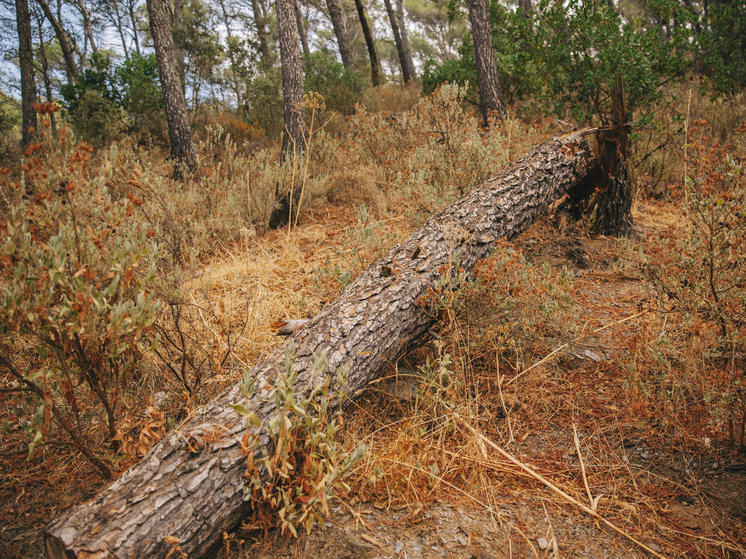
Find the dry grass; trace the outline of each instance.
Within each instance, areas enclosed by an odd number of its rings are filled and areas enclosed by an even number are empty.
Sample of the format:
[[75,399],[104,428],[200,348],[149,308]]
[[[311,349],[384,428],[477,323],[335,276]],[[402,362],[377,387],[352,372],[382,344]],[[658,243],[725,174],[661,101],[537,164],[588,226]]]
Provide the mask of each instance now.
[[[353,474],[353,492],[341,497],[350,511],[363,502],[388,511],[408,511],[407,521],[417,523],[428,506],[445,500],[486,511],[492,524],[524,540],[532,548],[526,524],[508,522],[507,506],[539,502],[555,546],[554,557],[572,555],[575,540],[558,532],[564,518],[589,525],[595,512],[644,545],[657,541],[667,555],[735,557],[744,555],[744,526],[710,496],[723,490],[704,483],[692,467],[688,473],[670,467],[680,457],[723,462],[733,458],[723,432],[708,430],[701,402],[667,402],[661,394],[645,349],[667,323],[656,313],[639,314],[646,292],[636,265],[641,243],[589,238],[578,225],[556,227],[543,219],[522,237],[523,250],[533,267],[512,257],[498,269],[509,281],[462,294],[454,306],[443,309],[439,341],[403,358],[386,378],[372,385],[346,418],[345,442],[351,450],[364,441],[369,453]],[[280,343],[271,322],[314,314],[342,287],[320,272],[338,267],[355,275],[394,239],[404,237],[417,223],[412,217],[419,201],[406,193],[420,186],[394,174],[418,161],[402,162],[426,145],[441,150],[440,138],[421,134],[430,121],[413,113],[410,128],[376,115],[358,116],[355,137],[322,139],[315,156],[327,164],[318,170],[319,184],[328,184],[332,204],[312,204],[297,228],[264,232],[261,212],[232,214],[230,204],[250,204],[249,185],[261,185],[263,197],[279,171],[269,159],[225,164],[216,156],[205,179],[220,215],[233,219],[218,226],[194,225],[197,255],[181,272],[178,288],[165,294],[183,306],[195,354],[210,357],[211,370],[202,372],[202,389],[188,395],[160,358],[149,356],[140,379],[128,387],[126,428],[132,454],[116,465],[119,473],[156,441],[141,434],[149,428],[158,433],[224,388]],[[39,546],[38,526],[66,506],[90,497],[101,484],[85,461],[62,440],[41,448],[31,462],[25,462],[26,435],[17,431],[3,438],[3,515],[11,520],[3,540],[7,557],[20,557]],[[123,149],[112,182],[125,193],[133,180],[165,196],[169,189],[156,155]],[[536,128],[514,124],[490,132],[474,153],[504,164],[542,137]],[[638,197],[634,214],[644,231],[682,225],[682,211],[674,205]],[[558,287],[561,265],[572,266],[567,249],[580,246],[587,254],[591,270],[577,270],[573,281]],[[358,206],[365,201],[384,245],[374,246],[359,235]],[[380,111],[407,111],[412,105],[399,90],[388,102],[386,90],[380,90]],[[704,519],[695,530],[677,503],[695,497]],[[486,171],[479,167],[470,176],[452,175],[434,165],[440,153],[432,152],[427,168],[452,179],[456,188]],[[191,189],[183,203],[196,213],[206,194]],[[220,189],[246,168],[245,181],[220,199]],[[646,462],[630,461],[635,444],[657,457]],[[473,147],[479,134],[457,129],[455,137]],[[572,306],[541,307],[562,296],[571,299]],[[573,500],[548,492],[539,475]],[[147,407],[159,391],[167,395],[152,412]],[[545,281],[541,265],[551,268],[554,276]],[[4,417],[10,417],[9,400],[5,395]],[[492,443],[509,453],[515,461],[493,448]],[[636,362],[636,377],[625,367]],[[352,261],[351,246],[361,257]]]

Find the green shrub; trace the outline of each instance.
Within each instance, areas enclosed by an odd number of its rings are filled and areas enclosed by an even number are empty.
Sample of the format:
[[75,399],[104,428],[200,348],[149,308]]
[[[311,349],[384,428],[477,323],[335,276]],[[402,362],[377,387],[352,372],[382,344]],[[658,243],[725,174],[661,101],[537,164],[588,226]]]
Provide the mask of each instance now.
[[114,80],[120,95],[120,106],[127,112],[130,121],[129,132],[140,134],[146,133],[154,137],[160,142],[165,144],[168,140],[160,81],[156,57],[152,54],[145,56],[135,53],[114,69]]
[[123,110],[118,105],[95,90],[86,90],[75,103],[74,108],[69,113],[70,121],[76,134],[100,149],[121,138],[127,127],[127,117]]
[[324,98],[326,109],[348,115],[353,113],[355,104],[359,102],[367,87],[367,82],[361,72],[349,69],[339,62],[329,53],[319,51],[303,55],[304,87],[306,93],[313,92],[319,93]]
[[27,397],[14,409],[21,425],[26,427],[32,438],[31,448],[43,442],[53,417],[104,477],[111,477],[110,470],[87,444],[85,430],[96,421],[97,414],[103,411],[106,438],[115,446],[121,392],[136,372],[141,353],[151,343],[147,336],[159,306],[150,291],[155,278],[156,247],[149,227],[136,218],[136,209],[143,201],[134,195],[119,199],[112,197],[105,185],[116,157],[116,151],[90,180],[86,171],[93,150],[62,129],[59,148],[50,142],[33,146],[23,170],[21,187],[34,194],[31,201],[13,206],[2,224],[5,233],[0,245],[0,370],[14,378],[17,389]]
[[280,66],[268,68],[247,83],[245,95],[246,103],[246,113],[248,121],[253,123],[264,132],[265,137],[272,139],[280,138],[283,128],[283,121],[284,109],[282,91],[282,79]]
[[[335,439],[342,427],[341,412],[330,418],[332,406],[338,408],[346,398],[344,387],[347,382],[347,373],[343,369],[337,373],[334,386],[331,375],[327,373],[327,362],[325,353],[318,357],[314,365],[314,377],[321,380],[307,396],[296,392],[298,371],[293,369],[297,354],[292,340],[286,348],[284,364],[277,364],[277,379],[270,393],[275,405],[275,412],[270,420],[262,424],[255,414],[240,404],[230,406],[245,418],[247,432],[242,441],[243,456],[247,458],[246,477],[248,481],[244,487],[245,499],[252,501],[255,515],[270,525],[276,525],[284,535],[287,530],[297,537],[297,528],[304,528],[309,534],[315,523],[323,524],[322,513],[329,516],[329,506],[338,490],[350,491],[344,480],[354,464],[365,455],[365,445],[361,443],[350,455]],[[242,395],[249,399],[254,393],[254,379],[250,370],[245,373],[240,385]],[[261,431],[268,433],[272,444],[268,446],[261,443]],[[258,465],[254,463],[254,452],[261,448],[262,456]],[[275,514],[279,517],[279,521],[265,516]],[[260,475],[259,468],[265,469],[266,475]]]

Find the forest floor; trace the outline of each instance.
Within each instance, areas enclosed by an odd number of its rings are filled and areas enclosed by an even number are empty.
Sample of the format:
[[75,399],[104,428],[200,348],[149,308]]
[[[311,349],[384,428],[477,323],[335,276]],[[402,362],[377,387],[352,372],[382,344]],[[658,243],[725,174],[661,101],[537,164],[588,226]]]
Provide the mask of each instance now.
[[[634,212],[639,237],[626,240],[589,236],[557,216],[544,217],[514,243],[533,265],[574,270],[576,321],[588,332],[608,327],[545,360],[515,348],[512,354],[524,360],[513,372],[539,362],[517,382],[496,393],[489,368],[474,367],[471,378],[483,413],[475,431],[444,429],[441,441],[457,431],[463,450],[437,442],[425,451],[395,434],[398,426],[410,420],[418,396],[404,390],[396,371],[368,391],[346,418],[346,437],[350,443],[365,439],[372,455],[390,460],[392,468],[368,463],[352,476],[352,491],[335,502],[324,526],[293,540],[273,530],[228,533],[214,557],[371,557],[413,558],[646,557],[652,552],[667,557],[746,557],[746,459],[725,443],[666,420],[630,387],[624,364],[645,331],[658,326],[644,309],[649,288],[628,255],[645,234],[677,218],[673,206],[645,200]],[[0,456],[0,558],[43,557],[41,528],[63,509],[92,497],[102,483],[64,444],[27,461],[24,447]],[[298,259],[284,263],[283,290],[311,292],[310,270],[326,257],[315,250],[324,242],[341,244],[340,233],[354,226],[354,209],[337,207],[326,213],[317,211]],[[441,331],[441,338],[405,360],[411,371],[439,358],[457,334],[464,347],[490,324],[489,301],[472,300]],[[268,260],[283,239],[274,232],[255,240],[251,258]],[[574,505],[517,465],[538,473],[577,501]],[[619,534],[582,510],[578,505],[594,509],[619,528]],[[440,470],[433,470],[421,456],[439,455]],[[370,488],[369,476],[374,471],[380,474],[375,490]],[[515,463],[495,451],[489,441],[511,455]],[[303,303],[313,311],[315,296],[309,296]],[[553,337],[539,332],[545,344]],[[622,533],[647,546],[647,551]],[[272,286],[264,285],[269,300]]]

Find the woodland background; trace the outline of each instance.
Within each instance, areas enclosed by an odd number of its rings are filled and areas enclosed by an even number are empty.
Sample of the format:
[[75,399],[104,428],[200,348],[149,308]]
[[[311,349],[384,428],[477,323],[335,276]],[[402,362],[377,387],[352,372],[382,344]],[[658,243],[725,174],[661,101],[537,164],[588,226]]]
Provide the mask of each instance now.
[[[429,503],[451,486],[487,502],[505,489],[490,465],[458,466],[471,455],[469,435],[442,418],[460,402],[488,414],[478,424],[507,447],[520,446],[538,429],[578,423],[589,450],[585,466],[605,489],[604,513],[633,533],[652,534],[672,554],[738,556],[743,552],[744,480],[708,489],[705,473],[742,461],[746,423],[746,211],[745,143],[746,7],[743,2],[690,0],[526,2],[386,1],[178,2],[1,0],[2,62],[0,73],[0,352],[4,522],[0,542],[5,557],[38,554],[42,525],[64,508],[81,501],[142,457],[154,443],[278,344],[277,322],[313,315],[342,291],[358,273],[435,213],[549,136],[576,126],[611,126],[616,79],[623,78],[629,112],[629,164],[636,229],[619,241],[594,233],[594,205],[579,217],[557,208],[516,246],[504,244],[460,290],[438,293],[439,340],[405,365],[423,386],[415,404],[373,389],[362,410],[327,434],[325,452],[308,444],[315,428],[294,422],[298,456],[310,455],[348,482],[326,490],[348,502]],[[324,511],[320,500],[290,505],[279,497],[310,490],[302,476],[286,487],[275,479],[240,541],[226,534],[226,548],[242,552],[261,539],[251,529],[295,532]],[[608,469],[609,457],[626,456],[626,443],[641,437],[671,465],[684,456],[687,467],[648,478]],[[687,532],[663,512],[682,493],[719,508],[717,520]],[[570,494],[583,495],[583,478],[560,469],[556,478]],[[496,72],[486,83],[478,71],[480,51],[493,53]],[[154,40],[170,42],[170,79],[154,51]],[[560,451],[543,447],[540,463],[553,473]],[[486,26],[474,33],[471,20],[480,9]],[[598,330],[623,319],[624,329]],[[386,420],[371,428],[369,416]]]

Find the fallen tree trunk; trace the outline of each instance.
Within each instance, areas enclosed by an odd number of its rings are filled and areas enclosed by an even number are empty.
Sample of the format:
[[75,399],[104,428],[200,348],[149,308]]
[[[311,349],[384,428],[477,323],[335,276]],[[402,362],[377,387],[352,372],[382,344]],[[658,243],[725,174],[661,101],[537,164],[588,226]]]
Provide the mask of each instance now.
[[[547,206],[593,173],[600,162],[580,132],[550,139],[431,219],[378,262],[371,265],[340,297],[292,335],[299,354],[294,366],[300,372],[296,386],[312,387],[314,357],[326,351],[330,374],[344,366],[348,369],[347,393],[354,396],[372,380],[388,370],[404,352],[421,345],[433,321],[429,307],[437,282],[454,284],[491,250],[498,239],[515,237],[528,228]],[[47,527],[45,540],[48,557],[55,559],[64,557],[95,558],[165,557],[176,541],[191,558],[200,557],[250,511],[243,492],[245,466],[239,442],[244,432],[244,421],[228,404],[246,403],[236,386],[193,414],[186,422],[166,436],[141,460],[95,498],[69,510]],[[285,348],[281,347],[254,368],[257,390],[247,404],[263,422],[273,416],[274,404],[268,395],[276,375],[276,364],[283,359]]]

